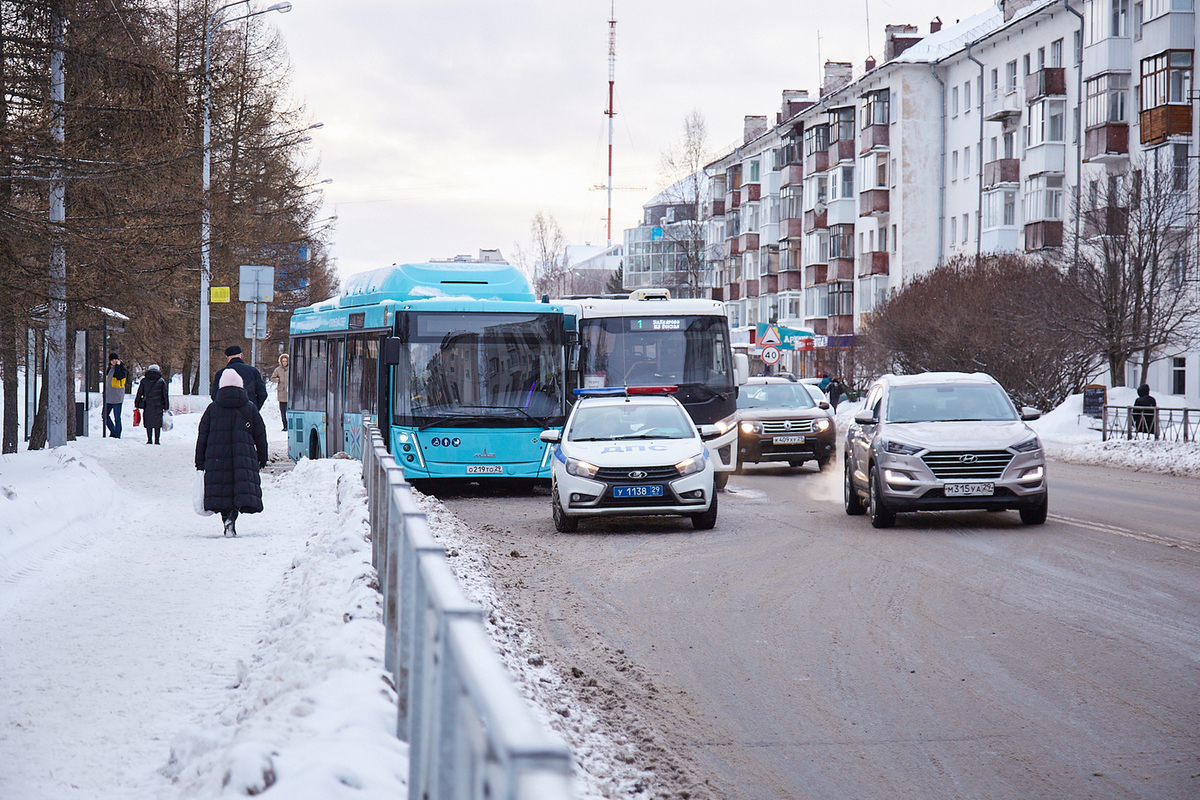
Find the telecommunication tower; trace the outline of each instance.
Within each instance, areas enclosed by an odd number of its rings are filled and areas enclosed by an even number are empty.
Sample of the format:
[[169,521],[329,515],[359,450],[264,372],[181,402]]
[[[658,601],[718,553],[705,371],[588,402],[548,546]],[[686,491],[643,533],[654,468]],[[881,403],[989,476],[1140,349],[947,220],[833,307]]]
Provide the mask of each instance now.
[[613,182],[613,133],[614,129],[613,118],[615,116],[614,101],[616,31],[615,0],[610,7],[609,34],[609,70],[608,93],[608,106],[605,113],[608,118],[608,171],[607,194],[607,246],[612,247],[612,204]]

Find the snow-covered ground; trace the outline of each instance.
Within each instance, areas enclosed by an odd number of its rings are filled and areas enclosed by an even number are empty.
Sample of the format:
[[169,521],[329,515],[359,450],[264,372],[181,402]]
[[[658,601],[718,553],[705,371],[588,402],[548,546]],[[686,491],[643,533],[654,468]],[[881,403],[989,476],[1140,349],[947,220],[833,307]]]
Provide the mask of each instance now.
[[[223,539],[219,517],[197,517],[190,508],[197,413],[179,415],[160,446],[147,446],[126,402],[124,438],[86,437],[59,449],[0,456],[0,799],[53,800],[60,798],[199,798],[254,795],[273,783],[272,794],[289,798],[396,798],[406,793],[407,748],[393,737],[395,693],[382,669],[383,629],[370,555],[359,462],[333,459],[263,474],[265,513],[240,518],[238,538]],[[469,597],[482,606],[496,646],[540,718],[564,735],[577,759],[580,798],[622,797],[631,790],[621,746],[605,738],[590,709],[573,706],[553,669],[529,648],[471,545],[472,533],[436,499],[420,497],[434,531],[452,553],[450,561]],[[1080,396],[1033,423],[1055,459],[1200,477],[1200,445],[1123,441],[1104,443],[1081,416]],[[285,458],[285,437],[273,398],[264,408],[274,460]],[[1132,389],[1109,391],[1110,404],[1132,403]],[[846,403],[837,414],[843,429],[860,404]],[[100,432],[99,409],[92,410],[91,431]]]

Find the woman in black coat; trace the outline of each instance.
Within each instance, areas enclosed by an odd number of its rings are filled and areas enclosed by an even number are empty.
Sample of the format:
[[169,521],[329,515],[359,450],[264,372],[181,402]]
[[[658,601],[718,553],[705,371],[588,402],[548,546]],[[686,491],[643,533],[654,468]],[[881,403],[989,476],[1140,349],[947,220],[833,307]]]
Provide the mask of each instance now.
[[263,510],[259,471],[268,461],[268,449],[265,425],[256,405],[249,399],[238,371],[226,369],[222,374],[215,401],[207,407],[200,422],[195,457],[196,468],[205,472],[204,509],[221,513],[226,537],[237,536],[234,524],[239,513],[256,513]]
[[169,400],[168,387],[157,364],[151,364],[139,385],[134,402],[135,408],[142,410],[142,420],[146,431],[148,444],[160,444],[160,434],[163,423],[164,412],[169,408]]

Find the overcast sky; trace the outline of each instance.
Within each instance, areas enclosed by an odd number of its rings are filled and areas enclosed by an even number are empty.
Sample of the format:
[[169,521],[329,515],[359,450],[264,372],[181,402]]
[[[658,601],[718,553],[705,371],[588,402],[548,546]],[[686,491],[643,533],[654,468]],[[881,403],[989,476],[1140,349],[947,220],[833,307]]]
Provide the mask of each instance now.
[[[337,215],[331,249],[343,276],[385,265],[475,253],[482,248],[497,248],[511,258],[516,244],[528,248],[530,221],[538,211],[555,216],[570,244],[605,244],[606,193],[589,188],[607,183],[608,0],[540,0],[411,2],[407,0],[293,0],[292,12],[267,18],[279,28],[292,60],[294,97],[323,128],[312,132],[320,179],[328,178],[324,216]],[[935,15],[948,24],[987,8],[987,0],[853,0],[849,3],[802,1],[617,0],[616,117],[614,131],[614,242],[641,219],[641,205],[662,188],[661,153],[681,142],[685,115],[696,109],[706,118],[714,156],[741,142],[744,115],[776,115],[784,89],[808,89],[815,98],[823,60],[852,61],[857,78],[869,53],[881,59],[885,24],[914,23],[924,35]]]

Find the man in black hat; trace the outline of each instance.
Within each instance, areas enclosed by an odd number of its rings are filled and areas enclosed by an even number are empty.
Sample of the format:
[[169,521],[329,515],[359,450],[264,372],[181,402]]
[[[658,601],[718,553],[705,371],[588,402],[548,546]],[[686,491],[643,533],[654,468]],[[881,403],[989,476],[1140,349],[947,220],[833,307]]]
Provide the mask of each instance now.
[[226,369],[234,369],[241,377],[246,391],[250,398],[260,410],[268,397],[265,383],[259,371],[254,367],[245,363],[241,358],[242,348],[237,344],[226,347],[227,365],[215,373],[212,383],[210,395],[215,402],[221,376]]

